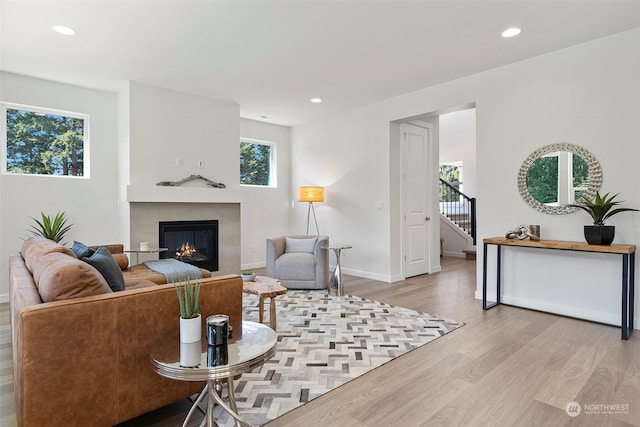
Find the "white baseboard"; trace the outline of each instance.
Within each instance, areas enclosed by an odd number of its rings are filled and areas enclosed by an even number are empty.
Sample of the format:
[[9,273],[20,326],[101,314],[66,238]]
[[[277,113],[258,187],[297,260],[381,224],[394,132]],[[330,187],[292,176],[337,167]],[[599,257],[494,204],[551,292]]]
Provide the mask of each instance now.
[[[503,303],[525,308],[566,316],[612,325],[620,326],[620,313],[614,313],[559,304],[546,301],[534,300],[526,298],[503,295],[502,300]],[[489,293],[487,297],[489,301],[495,301],[496,297],[495,293]],[[482,298],[482,291],[475,290],[475,298],[481,300]],[[639,329],[640,325],[636,325],[634,329]]]
[[[391,283],[404,280],[401,274],[389,275],[385,275],[379,274],[350,269],[342,268],[342,273],[350,275],[388,283]],[[430,274],[437,273],[441,271],[441,266],[433,267]],[[331,270],[332,272],[335,266],[331,266]]]
[[253,269],[262,268],[266,267],[266,262],[259,262],[255,263],[241,264],[241,270],[249,270]]
[[[352,269],[342,268],[342,273],[350,275],[370,279],[390,283],[394,281],[403,280],[399,278],[394,280],[395,276],[384,275],[373,273],[357,270]],[[332,266],[331,268],[332,272],[335,267]]]
[[462,252],[454,252],[444,251],[444,256],[451,257],[462,258],[466,258],[466,254]]
[[7,294],[0,294],[0,303],[8,303],[9,301],[9,295]]

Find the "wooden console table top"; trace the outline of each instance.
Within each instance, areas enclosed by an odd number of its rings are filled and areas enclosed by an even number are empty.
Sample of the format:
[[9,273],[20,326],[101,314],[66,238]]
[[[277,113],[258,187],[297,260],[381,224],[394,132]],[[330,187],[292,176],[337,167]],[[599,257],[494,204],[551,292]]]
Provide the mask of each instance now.
[[592,245],[582,242],[578,242],[554,240],[545,240],[535,241],[528,239],[521,240],[517,239],[508,239],[504,237],[492,237],[483,239],[484,243],[489,244],[541,248],[579,251],[624,254],[628,254],[635,253],[636,249],[636,245],[626,244],[613,244],[608,246],[600,245]]

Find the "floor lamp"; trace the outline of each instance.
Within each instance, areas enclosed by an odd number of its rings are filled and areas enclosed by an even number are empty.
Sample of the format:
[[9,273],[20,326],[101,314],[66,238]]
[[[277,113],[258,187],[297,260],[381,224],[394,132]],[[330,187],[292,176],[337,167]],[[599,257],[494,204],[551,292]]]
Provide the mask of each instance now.
[[307,223],[307,229],[306,234],[309,235],[310,213],[313,212],[314,219],[317,233],[319,235],[319,231],[315,211],[313,206],[313,202],[324,202],[324,187],[310,186],[300,186],[298,193],[298,201],[303,202],[308,202]]

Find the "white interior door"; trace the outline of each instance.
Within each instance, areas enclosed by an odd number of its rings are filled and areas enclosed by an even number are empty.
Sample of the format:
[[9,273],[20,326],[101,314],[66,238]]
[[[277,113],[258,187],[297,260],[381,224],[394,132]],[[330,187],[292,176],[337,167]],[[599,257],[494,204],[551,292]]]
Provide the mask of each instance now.
[[429,176],[430,129],[404,124],[401,126],[402,154],[402,164],[403,224],[403,244],[404,248],[403,263],[405,278],[430,272],[430,243],[431,239],[430,232],[430,217]]

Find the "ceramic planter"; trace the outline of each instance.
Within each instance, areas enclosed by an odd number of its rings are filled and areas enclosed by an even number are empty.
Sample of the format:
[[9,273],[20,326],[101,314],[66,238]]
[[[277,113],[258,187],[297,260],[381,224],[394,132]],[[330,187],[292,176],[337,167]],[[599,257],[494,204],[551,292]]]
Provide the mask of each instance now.
[[201,340],[201,316],[199,313],[196,317],[187,319],[180,317],[180,343],[192,343]]
[[184,367],[194,367],[200,365],[202,351],[201,344],[200,340],[195,342],[190,343],[180,342],[180,365]]
[[592,245],[611,245],[614,239],[615,235],[615,226],[599,225],[584,225],[584,235],[587,242]]

